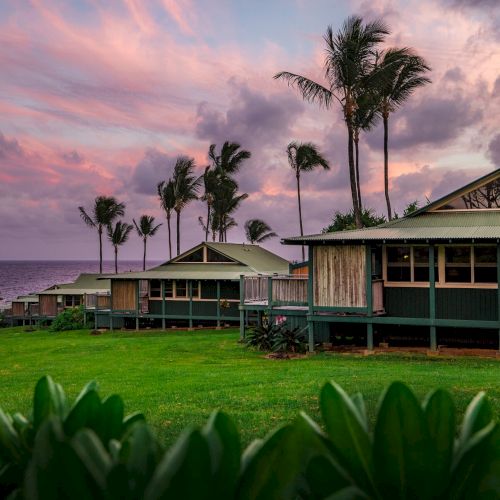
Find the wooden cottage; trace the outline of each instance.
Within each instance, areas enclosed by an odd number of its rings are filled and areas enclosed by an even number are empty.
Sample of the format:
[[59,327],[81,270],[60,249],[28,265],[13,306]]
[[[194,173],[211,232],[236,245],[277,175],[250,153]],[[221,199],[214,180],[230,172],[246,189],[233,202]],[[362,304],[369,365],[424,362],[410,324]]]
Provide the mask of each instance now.
[[[319,341],[327,341],[344,334],[363,337],[369,350],[373,347],[375,334],[377,341],[399,337],[418,346],[424,344],[434,349],[467,331],[469,342],[477,338],[498,348],[500,329],[500,170],[496,170],[405,217],[371,228],[283,239],[284,244],[309,246],[309,270],[307,282],[297,295],[296,277],[289,277],[287,303],[279,302],[270,293],[268,301],[260,305],[272,316],[293,314],[292,303],[296,302],[295,313],[308,323],[310,350]],[[242,297],[243,309],[252,309],[252,297]],[[304,286],[308,289],[304,299]],[[286,294],[282,285],[281,294]]]
[[100,311],[96,312],[97,326],[114,328],[123,327],[146,327],[187,326],[191,328],[198,325],[219,326],[224,323],[236,324],[242,320],[243,311],[239,310],[240,296],[240,277],[279,274],[288,274],[290,268],[288,261],[256,245],[204,242],[159,266],[143,272],[133,272],[107,276],[111,281],[111,312]]

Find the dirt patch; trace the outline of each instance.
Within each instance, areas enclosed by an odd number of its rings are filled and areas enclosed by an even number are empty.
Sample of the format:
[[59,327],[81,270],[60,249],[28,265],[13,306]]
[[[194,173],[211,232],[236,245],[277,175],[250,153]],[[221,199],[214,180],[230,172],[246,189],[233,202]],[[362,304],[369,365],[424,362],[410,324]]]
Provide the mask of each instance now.
[[281,360],[292,359],[298,359],[302,358],[307,357],[307,354],[291,353],[284,353],[278,352],[276,353],[270,353],[265,356],[263,356],[267,359]]

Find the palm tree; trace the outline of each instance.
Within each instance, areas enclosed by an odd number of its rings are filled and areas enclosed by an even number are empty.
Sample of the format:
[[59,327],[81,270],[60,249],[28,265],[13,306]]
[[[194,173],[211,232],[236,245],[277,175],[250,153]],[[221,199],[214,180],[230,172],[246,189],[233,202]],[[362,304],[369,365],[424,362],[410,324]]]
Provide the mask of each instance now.
[[246,150],[239,151],[241,144],[226,141],[222,147],[219,155],[216,154],[216,145],[214,144],[210,145],[209,150],[209,156],[215,169],[220,176],[225,177],[230,177],[239,171],[244,160],[251,158],[251,153]]
[[252,244],[256,243],[260,243],[270,238],[276,237],[277,235],[265,221],[258,219],[250,219],[245,222],[245,232],[247,240]]
[[82,206],[78,207],[82,218],[89,227],[97,228],[99,239],[99,273],[102,274],[102,233],[104,227],[109,227],[116,218],[124,215],[125,207],[125,203],[119,203],[114,197],[100,196],[95,198],[94,205],[90,216]]
[[275,75],[274,79],[283,79],[290,85],[298,88],[305,100],[316,103],[329,109],[334,99],[340,104],[348,134],[348,157],[351,194],[356,223],[356,227],[362,227],[361,210],[358,201],[353,145],[354,137],[353,117],[357,106],[357,98],[363,94],[366,88],[374,88],[379,85],[383,79],[383,72],[380,67],[376,67],[373,60],[373,56],[376,45],[383,41],[389,30],[381,21],[376,21],[365,23],[360,17],[354,16],[347,19],[338,33],[334,36],[331,25],[327,30],[324,39],[326,43],[326,54],[324,66],[327,86],[323,85],[303,76],[289,72],[281,72]]
[[382,116],[384,129],[384,189],[389,220],[393,219],[389,194],[388,153],[388,123],[389,115],[401,106],[412,94],[416,89],[432,81],[424,75],[430,68],[422,58],[418,56],[410,48],[403,48],[401,49],[393,48],[385,51],[382,56],[380,66],[389,76],[386,79],[385,84],[379,89],[380,109],[379,109]]
[[211,224],[211,207],[213,203],[214,197],[214,193],[219,182],[219,177],[215,169],[213,169],[209,166],[207,166],[204,171],[203,178],[204,193],[201,198],[201,200],[207,202],[207,215],[206,226],[203,222],[203,218],[199,218],[205,231],[205,241],[208,241],[208,235],[210,230]]
[[160,199],[161,206],[165,212],[167,221],[168,235],[169,254],[169,258],[172,259],[171,231],[171,223],[170,225],[172,211],[174,210],[175,204],[174,182],[170,178],[167,182],[164,181],[160,182],[157,186],[158,195]]
[[[300,180],[301,173],[311,171],[318,167],[323,167],[326,171],[330,168],[326,159],[322,156],[317,147],[312,143],[301,143],[294,141],[288,144],[287,148],[288,162],[295,172],[297,185],[297,191],[299,215],[300,234],[303,236],[303,228],[301,203]],[[303,244],[302,247],[302,259],[305,260],[305,252]]]
[[174,168],[173,179],[175,204],[174,205],[174,210],[176,214],[177,248],[177,255],[180,255],[180,216],[182,211],[189,202],[197,199],[197,194],[202,178],[194,176],[195,163],[194,158],[182,157],[177,158]]
[[154,224],[155,216],[141,215],[138,225],[133,218],[133,223],[139,236],[139,237],[143,238],[143,244],[144,248],[143,255],[143,270],[147,269],[146,268],[146,251],[147,241],[148,237],[154,236],[157,231],[162,224],[161,223],[155,226]]
[[[231,216],[239,207],[242,201],[249,197],[247,193],[238,194],[238,184],[230,178],[226,178],[218,184],[214,193],[214,199],[212,207],[212,215],[213,225],[219,234],[219,242],[227,242],[227,231],[237,224]],[[215,231],[212,235],[215,236]]]
[[109,225],[107,228],[107,233],[109,241],[111,242],[114,248],[115,264],[115,273],[118,273],[118,247],[125,243],[128,239],[129,234],[133,229],[133,225],[125,223],[121,221],[117,221],[115,226]]

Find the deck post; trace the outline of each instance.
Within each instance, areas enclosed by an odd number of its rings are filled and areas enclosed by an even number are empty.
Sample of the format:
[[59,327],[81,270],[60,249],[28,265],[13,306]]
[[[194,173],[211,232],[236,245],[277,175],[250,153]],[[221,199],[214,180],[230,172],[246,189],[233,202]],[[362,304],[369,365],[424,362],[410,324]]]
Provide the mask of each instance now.
[[500,243],[497,242],[497,315],[498,315],[497,319],[499,327],[498,326],[499,348],[499,352],[500,350]]
[[162,330],[166,330],[166,321],[165,317],[166,313],[166,309],[165,292],[166,294],[165,280],[161,280],[161,284],[162,304]]
[[272,309],[273,311],[273,301],[272,278],[270,275],[267,279],[267,295],[268,317],[268,325],[271,325],[273,320]]
[[435,278],[435,246],[431,244],[429,247],[429,299],[430,333],[430,349],[434,352],[437,348],[437,341],[435,321],[436,317],[436,301]]
[[[216,299],[217,297],[216,315],[217,321],[216,328],[219,329],[221,328],[221,321],[220,319],[221,315],[220,304],[221,296],[220,281],[216,279]],[[242,305],[241,302],[241,282],[240,285],[240,305]]]
[[[370,245],[365,245],[365,260],[366,282],[366,295],[367,317],[371,319],[373,312],[373,301],[372,278],[372,250]],[[367,331],[367,350],[373,350],[373,325],[371,321],[367,323],[366,333]]]
[[193,330],[193,317],[192,319],[193,313],[193,295],[192,280],[189,280],[188,283],[189,303],[189,330]]
[[313,246],[309,245],[308,248],[308,284],[307,288],[308,308],[307,325],[308,323],[308,346],[309,352],[314,352],[314,322],[312,318],[314,313],[314,285],[313,281],[314,277],[313,268]]
[[[243,308],[245,298],[244,281],[244,276],[240,274],[240,307],[239,314],[240,340],[244,340],[245,336],[244,311]],[[218,317],[219,319],[220,310],[219,306],[220,298],[220,286],[218,281],[218,289],[217,287],[218,294]]]
[[140,299],[141,301],[140,294],[140,288],[141,290],[140,284],[140,280],[137,280],[136,291],[136,316],[135,321],[136,325],[135,329],[139,331],[139,323],[140,303]]

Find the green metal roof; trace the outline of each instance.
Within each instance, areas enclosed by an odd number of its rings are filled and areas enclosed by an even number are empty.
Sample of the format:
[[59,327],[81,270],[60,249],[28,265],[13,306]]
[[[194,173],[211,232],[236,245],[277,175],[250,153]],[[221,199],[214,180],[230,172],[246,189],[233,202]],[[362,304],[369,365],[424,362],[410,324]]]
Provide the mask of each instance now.
[[104,275],[84,273],[79,275],[75,281],[70,283],[57,284],[39,293],[39,295],[79,295],[103,292],[110,291],[110,279],[102,279]]
[[335,243],[373,241],[436,241],[436,242],[473,240],[490,241],[500,240],[500,210],[459,211],[455,210],[447,212],[424,212],[415,217],[408,217],[391,221],[375,227],[362,229],[336,232],[299,237],[286,238],[282,240],[284,244],[319,243]]
[[12,303],[16,302],[31,303],[37,303],[38,301],[38,295],[36,294],[29,294],[31,295],[27,295],[19,296],[15,299],[12,300]]
[[[237,280],[242,275],[271,274],[289,274],[289,262],[275,254],[257,245],[249,245],[245,244],[204,242],[173,259],[159,266],[143,272],[122,273],[115,275],[107,275],[106,278],[117,279],[185,279],[212,280],[220,279],[227,280]],[[234,263],[197,263],[175,262],[175,261],[205,245],[237,262]]]

